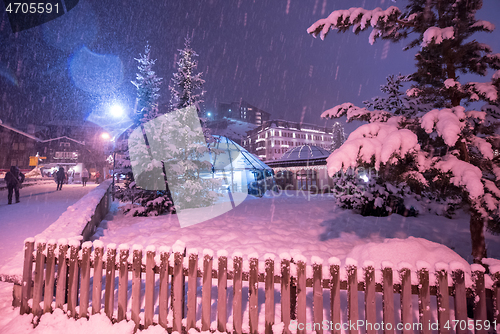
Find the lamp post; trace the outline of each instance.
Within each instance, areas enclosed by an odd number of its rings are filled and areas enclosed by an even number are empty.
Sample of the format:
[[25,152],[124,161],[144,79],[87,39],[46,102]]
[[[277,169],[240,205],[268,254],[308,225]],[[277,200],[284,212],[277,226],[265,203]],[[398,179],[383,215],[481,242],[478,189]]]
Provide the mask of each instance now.
[[[114,136],[111,140],[113,144],[113,150],[112,148],[113,156],[113,164],[112,183],[112,199],[114,202],[115,198],[115,174],[116,166],[116,139]],[[123,117],[124,116],[124,112],[123,108],[119,105],[115,104],[110,107],[110,113],[113,118],[118,119]]]

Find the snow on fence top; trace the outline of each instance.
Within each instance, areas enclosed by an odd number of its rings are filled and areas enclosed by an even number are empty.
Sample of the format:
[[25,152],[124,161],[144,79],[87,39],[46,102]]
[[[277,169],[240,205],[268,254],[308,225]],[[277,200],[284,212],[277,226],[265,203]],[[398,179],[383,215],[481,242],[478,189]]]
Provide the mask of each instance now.
[[[314,267],[322,267],[322,279],[330,279],[331,268],[337,268],[341,281],[346,281],[350,268],[357,267],[357,280],[363,283],[365,279],[365,271],[374,268],[376,273],[375,278],[376,283],[382,283],[382,269],[392,269],[394,284],[401,284],[401,271],[409,269],[411,273],[411,284],[415,285],[419,284],[418,272],[425,268],[429,273],[431,278],[430,283],[434,285],[436,274],[441,271],[446,271],[448,275],[448,285],[453,286],[453,273],[457,271],[463,271],[465,275],[465,286],[469,288],[473,287],[473,280],[471,275],[475,272],[485,273],[484,267],[477,264],[468,265],[463,262],[453,261],[449,263],[437,262],[430,264],[424,261],[419,261],[414,265],[402,261],[396,266],[390,261],[376,261],[366,260],[360,265],[357,259],[348,258],[343,261],[333,257],[327,260],[319,256],[305,257],[295,250],[293,257],[287,254],[283,257],[278,257],[268,253],[262,258],[258,253],[244,254],[236,252],[231,255],[225,250],[214,251],[209,249],[204,249],[202,255],[194,248],[190,248],[189,252],[185,252],[185,248],[180,247],[181,243],[177,241],[172,247],[164,246],[157,248],[150,245],[145,248],[147,252],[156,253],[154,271],[159,273],[160,260],[164,255],[168,256],[170,267],[174,266],[174,254],[178,253],[185,257],[182,263],[186,273],[189,268],[189,258],[198,259],[198,276],[203,274],[203,264],[205,255],[209,255],[209,261],[213,261],[213,270],[217,271],[218,259],[227,258],[227,270],[232,278],[233,263],[238,257],[243,260],[242,266],[243,272],[249,273],[252,264],[258,261],[257,269],[262,275],[266,270],[265,264],[269,261],[274,261],[274,274],[280,276],[286,262],[290,262],[290,274],[294,277],[298,276],[297,264],[301,263],[306,266],[305,272],[307,279],[312,279],[314,274],[313,267],[307,264],[313,264]],[[99,248],[103,250],[102,260],[105,264],[109,251],[116,251],[117,245],[113,243],[105,245],[101,241],[92,243],[84,243],[88,247]],[[484,264],[488,264],[493,275],[500,271],[500,260],[486,259]],[[125,251],[143,250],[143,246],[135,245],[130,247],[122,243],[118,248],[118,253]],[[495,278],[485,274],[486,288],[492,288]],[[40,238],[27,238],[24,243],[43,244],[44,240]],[[132,266],[134,258],[130,256],[125,261]],[[120,258],[116,252],[117,258],[115,262],[118,269]],[[78,248],[80,244],[76,242],[69,245]],[[142,257],[143,265],[147,260],[144,253]],[[65,256],[69,259],[70,255],[70,248]],[[33,253],[35,260],[37,248],[35,247]],[[78,260],[82,261],[82,255],[80,251]],[[91,258],[95,258],[92,253]]]
[[[441,271],[437,274],[422,273],[417,284],[410,285],[405,270],[413,266],[408,263],[399,263],[400,272],[385,265],[383,282],[375,277],[370,263],[364,262],[370,267],[365,270],[356,270],[358,260],[351,258],[344,260],[349,275],[347,280],[339,274],[339,263],[335,261],[329,266],[322,267],[323,259],[317,256],[308,259],[294,251],[293,264],[283,258],[280,270],[272,271],[272,254],[264,255],[265,262],[256,252],[246,256],[250,269],[241,271],[241,258],[233,259],[239,264],[236,271],[228,267],[227,251],[217,251],[218,258],[198,258],[195,252],[181,260],[186,251],[177,245],[174,252],[161,253],[147,246],[151,253],[146,258],[125,256],[130,252],[124,245],[120,247],[120,253],[116,255],[116,244],[109,244],[103,257],[104,245],[94,249],[95,255],[85,251],[78,253],[79,243],[74,243],[69,251],[66,243],[59,246],[67,254],[56,256],[53,246],[47,250],[47,259],[41,255],[47,245],[39,240],[27,240],[25,246],[29,252],[33,251],[35,242],[41,246],[34,251],[37,256],[28,256],[24,265],[20,314],[32,313],[36,318],[52,311],[53,307],[65,310],[70,317],[84,319],[90,314],[99,314],[104,307],[104,314],[114,322],[120,323],[124,320],[129,320],[146,329],[156,322],[165,328],[172,327],[173,332],[180,332],[184,327],[190,333],[201,327],[202,332],[208,332],[211,328],[219,332],[232,332],[232,324],[226,322],[228,310],[238,310],[233,313],[235,332],[243,332],[264,333],[264,328],[288,327],[291,323],[289,317],[275,327],[275,292],[281,284],[281,314],[298,314],[298,322],[306,322],[305,314],[311,312],[320,324],[329,301],[323,300],[324,289],[329,289],[336,306],[341,304],[339,289],[349,291],[345,296],[349,305],[358,305],[358,291],[365,291],[365,299],[366,315],[376,316],[375,292],[383,292],[384,322],[394,324],[395,318],[385,318],[389,314],[394,314],[395,309],[393,293],[400,294],[402,321],[408,323],[411,318],[412,295],[418,294],[419,304],[428,317],[437,317],[437,312],[431,310],[430,295],[436,295],[436,308],[445,320],[452,310],[448,302],[448,295],[455,296],[455,312],[466,316],[466,296],[475,296],[474,319],[486,323],[486,302],[492,286],[500,281],[499,274],[492,277],[484,274],[484,268],[479,265],[467,266],[473,273],[474,285],[464,284],[462,270],[452,274],[456,280],[447,280]],[[53,284],[46,284],[50,291],[42,295],[43,280],[53,281],[55,263],[59,268],[61,263],[68,265],[68,288],[64,280],[58,280],[54,304]],[[213,302],[211,287],[215,286],[213,279],[217,279],[217,322],[212,328],[211,313]],[[201,321],[196,321],[197,298],[200,292],[196,277],[203,277],[201,293]],[[227,308],[227,288],[229,279],[233,281],[233,289],[233,307]],[[243,294],[241,286],[243,281],[248,281],[248,306],[242,303]],[[46,261],[48,268],[45,276],[37,269],[33,275],[32,261],[38,261],[34,268],[39,268]],[[312,288],[314,297],[312,307],[307,307],[307,287]],[[131,301],[125,292],[129,289],[129,271],[133,272]],[[333,321],[340,319],[340,308],[330,309]],[[349,322],[357,323],[358,315],[349,308]],[[391,270],[401,277],[401,282],[391,282]],[[441,263],[436,265],[436,270],[448,270],[451,265]],[[182,276],[188,276],[188,288],[183,292]],[[265,302],[258,300],[257,295],[264,288]],[[259,316],[258,305],[265,305],[265,314]],[[115,312],[115,294],[118,290],[118,312]],[[168,312],[168,297],[171,293],[172,311]],[[249,311],[248,318],[240,312],[242,306]],[[176,258],[167,267],[167,257]],[[290,292],[291,285],[296,287],[294,297]],[[305,263],[309,260],[316,264],[313,268]],[[144,313],[141,308],[139,300],[144,300]],[[196,261],[204,263],[203,269],[196,265]],[[187,316],[182,315],[182,310],[187,306]],[[117,274],[119,278],[118,286],[114,283]],[[173,285],[168,289],[171,274]],[[291,304],[291,298],[296,298],[297,303]],[[158,299],[153,298],[158,287]],[[90,292],[92,292],[92,305],[90,309]],[[145,291],[141,288],[144,276]],[[387,312],[384,305],[392,305]],[[101,298],[104,289],[104,306]],[[161,262],[156,261],[156,256],[160,256]],[[159,309],[157,317],[155,310],[157,305]],[[243,322],[244,317],[251,330]],[[31,290],[34,297],[29,301]],[[267,264],[261,269],[262,261]],[[103,269],[107,275],[103,279]]]
[[83,197],[73,205],[68,207],[66,211],[52,224],[40,234],[35,237],[37,238],[41,237],[50,238],[56,238],[80,239],[83,230],[94,214],[97,206],[107,191],[113,180],[109,179],[101,183],[100,185]]

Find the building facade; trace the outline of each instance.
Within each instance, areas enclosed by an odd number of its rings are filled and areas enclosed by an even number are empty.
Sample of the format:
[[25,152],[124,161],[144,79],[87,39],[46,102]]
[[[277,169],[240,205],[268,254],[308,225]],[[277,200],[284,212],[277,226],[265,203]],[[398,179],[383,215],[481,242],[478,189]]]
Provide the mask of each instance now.
[[40,139],[29,133],[21,131],[8,125],[0,123],[0,170],[9,170],[11,166],[16,166],[25,171],[30,169],[29,164],[30,160],[30,156],[35,156],[37,152],[37,146],[41,141]]
[[243,100],[239,102],[223,103],[219,103],[217,112],[214,116],[214,120],[219,120],[225,118],[235,119],[260,126],[265,122],[269,120],[270,114],[254,106]]
[[280,190],[299,190],[310,191],[314,193],[322,193],[329,192],[333,185],[333,180],[328,174],[326,160],[330,154],[329,150],[313,145],[302,145],[290,149],[279,159],[266,162],[274,171],[276,182]]
[[243,141],[243,146],[250,152],[254,154],[264,161],[272,161],[280,158],[291,148],[306,145],[314,145],[326,150],[330,150],[333,137],[331,127],[325,127],[309,124],[293,122],[282,120],[271,120],[265,122],[257,128],[248,132],[248,136]]

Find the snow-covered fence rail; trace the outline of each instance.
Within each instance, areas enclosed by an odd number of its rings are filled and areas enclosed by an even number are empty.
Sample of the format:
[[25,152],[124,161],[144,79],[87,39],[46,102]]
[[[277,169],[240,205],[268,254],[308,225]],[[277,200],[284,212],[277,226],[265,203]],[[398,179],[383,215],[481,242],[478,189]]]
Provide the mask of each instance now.
[[[201,259],[197,249],[185,249],[183,243],[176,243],[172,248],[148,246],[143,254],[142,247],[110,244],[105,248],[101,241],[80,243],[76,240],[56,242],[30,239],[25,240],[25,255],[20,314],[32,313],[38,318],[55,307],[65,310],[70,317],[80,318],[103,312],[114,321],[129,320],[135,322],[137,328],[145,328],[157,324],[172,331],[182,332],[194,328],[198,330],[241,333],[290,333],[290,325],[297,327],[297,333],[315,332],[323,334],[325,321],[332,333],[348,332],[358,333],[359,326],[345,328],[345,322],[341,316],[341,298],[345,295],[347,299],[347,316],[349,324],[356,324],[363,319],[365,323],[377,324],[377,312],[383,313],[384,334],[396,333],[396,328],[405,334],[414,332],[412,295],[418,295],[420,333],[429,333],[439,328],[439,333],[450,333],[452,328],[457,334],[467,333],[471,323],[476,333],[486,333],[494,329],[499,320],[498,303],[500,299],[500,268],[492,268],[493,275],[487,275],[481,265],[471,265],[472,285],[466,284],[466,272],[470,269],[454,263],[449,265],[439,264],[431,268],[423,262],[419,262],[415,272],[419,284],[412,284],[412,269],[410,264],[400,264],[396,270],[389,262],[382,262],[381,280],[377,278],[373,263],[366,261],[360,269],[353,259],[346,259],[344,280],[339,259],[331,258],[325,266],[320,258],[313,256],[310,268],[305,257],[282,254],[276,270],[274,256],[265,256],[264,266],[259,266],[258,254],[251,254],[245,262],[241,253],[235,253],[230,259],[226,251],[218,251],[216,263],[212,250],[204,250]],[[217,288],[216,328],[211,326],[212,290],[215,280]],[[400,294],[400,317],[402,328],[396,327],[395,307],[394,294]],[[280,290],[281,323],[275,324],[276,315],[275,290]],[[198,278],[201,278],[201,319],[197,322],[197,302]],[[467,297],[474,297],[473,321],[467,317]],[[308,316],[306,292],[312,290],[312,316]],[[494,318],[487,318],[487,303],[494,300]],[[232,283],[232,304],[227,303],[227,282]],[[433,306],[437,309],[437,328],[431,327]],[[265,301],[258,301],[259,284],[264,286]],[[242,307],[248,309],[248,326],[243,323]],[[377,310],[376,293],[382,294],[382,309]],[[265,308],[264,319],[259,319],[258,305]],[[243,282],[248,282],[248,297],[243,295]],[[394,270],[399,274],[400,283],[393,284]],[[365,330],[369,334],[377,333],[377,326]],[[232,310],[232,323],[228,324],[228,308]],[[364,303],[364,315],[360,313],[358,303]],[[436,296],[436,305],[431,305],[431,294]],[[364,291],[364,300],[359,300],[358,291]],[[329,291],[329,298],[324,298],[324,290]],[[330,312],[324,320],[324,309]],[[131,277],[131,294],[128,288]],[[449,296],[454,296],[451,306]],[[347,294],[341,294],[341,290],[347,290]],[[140,290],[143,283],[146,290]]]

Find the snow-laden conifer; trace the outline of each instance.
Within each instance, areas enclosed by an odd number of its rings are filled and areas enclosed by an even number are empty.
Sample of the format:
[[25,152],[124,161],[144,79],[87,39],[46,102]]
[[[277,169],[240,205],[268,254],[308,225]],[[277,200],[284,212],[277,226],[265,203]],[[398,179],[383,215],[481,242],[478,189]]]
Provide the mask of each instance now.
[[[405,38],[412,39],[405,49],[418,48],[415,55],[417,70],[409,76],[413,84],[404,96],[398,93],[398,83],[394,81],[388,85],[397,89],[387,91],[388,97],[384,100],[375,100],[366,105],[377,109],[373,111],[346,103],[323,112],[322,117],[334,118],[346,115],[349,120],[364,120],[370,122],[352,133],[343,145],[328,158],[328,168],[330,175],[349,167],[374,166],[379,172],[379,177],[398,185],[404,179],[416,194],[423,194],[429,189],[439,192],[441,196],[459,195],[471,215],[470,226],[474,261],[479,262],[486,254],[484,235],[485,225],[493,232],[500,232],[499,204],[500,198],[500,172],[498,151],[500,147],[499,122],[500,53],[494,53],[490,46],[479,42],[472,37],[476,32],[490,32],[494,30],[494,24],[476,19],[475,14],[482,6],[482,1],[458,0],[410,0],[405,10],[392,6],[384,10],[377,8],[373,10],[358,8],[334,11],[326,18],[318,20],[307,30],[310,34],[324,38],[330,30],[346,31],[352,28],[354,34],[371,28],[370,44],[381,38],[396,42]],[[490,81],[466,82],[458,74],[472,74],[485,76],[495,70]],[[481,111],[467,110],[460,104],[480,100],[487,102]],[[417,106],[432,102],[418,111],[406,104],[407,97],[422,99]]]

